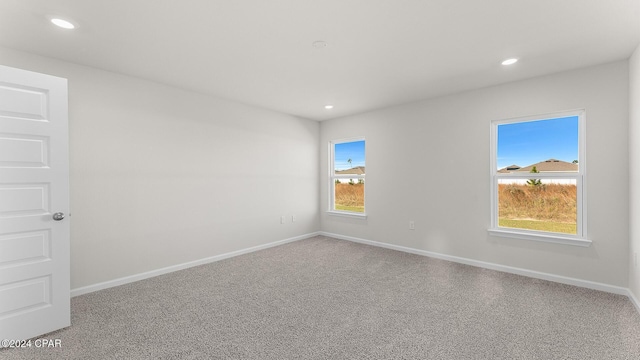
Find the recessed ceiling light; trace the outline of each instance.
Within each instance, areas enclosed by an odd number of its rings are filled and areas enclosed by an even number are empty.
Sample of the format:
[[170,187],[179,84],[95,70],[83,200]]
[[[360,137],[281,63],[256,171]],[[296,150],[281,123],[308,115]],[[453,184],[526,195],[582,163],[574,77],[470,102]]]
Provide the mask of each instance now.
[[504,60],[502,63],[502,65],[511,65],[517,62],[519,60],[516,58],[509,58],[511,59]]
[[316,41],[312,43],[312,46],[317,49],[327,48],[326,47],[328,46],[328,43],[324,41]]
[[332,105],[325,105],[325,106],[324,108],[328,110],[333,109],[334,106]]
[[75,25],[68,21],[63,19],[57,18],[52,18],[51,21],[54,24],[59,27],[66,29],[74,29],[75,27]]

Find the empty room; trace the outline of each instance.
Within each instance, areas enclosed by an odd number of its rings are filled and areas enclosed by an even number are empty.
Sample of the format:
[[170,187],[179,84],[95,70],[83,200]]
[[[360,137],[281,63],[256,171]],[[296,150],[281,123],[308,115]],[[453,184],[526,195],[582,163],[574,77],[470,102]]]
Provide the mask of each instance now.
[[187,0],[0,0],[0,359],[640,359],[640,190],[640,80],[640,1],[473,0],[325,0]]

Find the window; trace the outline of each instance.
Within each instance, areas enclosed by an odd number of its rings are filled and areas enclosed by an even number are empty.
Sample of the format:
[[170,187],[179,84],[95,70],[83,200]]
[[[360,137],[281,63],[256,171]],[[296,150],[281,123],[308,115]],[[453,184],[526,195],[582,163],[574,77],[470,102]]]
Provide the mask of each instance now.
[[591,243],[586,239],[584,178],[585,174],[584,139],[585,118],[584,111],[574,111],[543,116],[493,121],[491,128],[491,142],[492,223],[491,234],[586,246]]
[[330,154],[329,158],[330,162],[329,166],[330,172],[330,201],[329,212],[364,216],[365,212],[365,140],[361,138],[349,140],[330,142],[329,150]]

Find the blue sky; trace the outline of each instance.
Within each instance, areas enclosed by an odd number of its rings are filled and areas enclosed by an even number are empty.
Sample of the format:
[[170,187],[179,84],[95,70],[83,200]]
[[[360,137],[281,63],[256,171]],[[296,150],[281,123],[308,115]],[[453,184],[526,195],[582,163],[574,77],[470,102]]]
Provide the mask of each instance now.
[[[359,141],[335,144],[335,164],[336,170],[343,170],[348,169],[359,166],[365,166],[365,140]],[[350,164],[348,161],[348,159],[352,160]]]
[[511,165],[528,166],[552,158],[559,160],[570,162],[578,159],[578,116],[559,118],[545,120],[498,125],[497,164],[498,169]]

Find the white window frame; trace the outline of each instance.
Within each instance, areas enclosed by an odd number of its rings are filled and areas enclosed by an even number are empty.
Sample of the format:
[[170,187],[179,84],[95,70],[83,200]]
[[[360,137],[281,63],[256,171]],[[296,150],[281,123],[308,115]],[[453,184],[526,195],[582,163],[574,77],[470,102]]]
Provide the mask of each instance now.
[[[367,215],[366,214],[367,202],[366,197],[367,187],[365,179],[365,174],[361,175],[355,174],[335,174],[335,145],[345,143],[361,141],[365,141],[365,170],[366,168],[366,139],[363,137],[354,137],[345,139],[333,140],[329,142],[329,164],[328,168],[329,172],[329,202],[328,200],[329,208],[327,212],[330,215],[350,217],[366,219]],[[335,181],[342,179],[352,179],[356,182],[360,179],[365,182],[364,192],[365,204],[365,208],[363,213],[335,209]]]
[[[490,174],[491,178],[491,227],[488,231],[491,235],[514,238],[588,247],[592,242],[587,239],[586,208],[586,148],[585,144],[586,134],[586,115],[584,109],[547,114],[491,121]],[[574,116],[578,116],[578,172],[536,173],[519,174],[515,173],[498,173],[497,162],[498,126],[513,123],[539,121]],[[503,227],[498,226],[498,183],[500,179],[572,179],[576,180],[577,202],[577,226],[575,235],[559,233]]]

